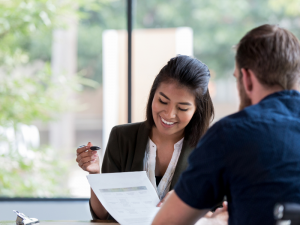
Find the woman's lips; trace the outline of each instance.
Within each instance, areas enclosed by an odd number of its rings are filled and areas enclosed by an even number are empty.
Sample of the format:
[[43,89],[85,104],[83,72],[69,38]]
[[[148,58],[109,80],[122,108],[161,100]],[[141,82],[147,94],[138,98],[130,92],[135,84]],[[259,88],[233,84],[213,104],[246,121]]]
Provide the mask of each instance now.
[[166,128],[170,128],[174,126],[176,123],[175,121],[173,124],[167,124],[163,122],[163,118],[161,116],[160,119],[162,126]]

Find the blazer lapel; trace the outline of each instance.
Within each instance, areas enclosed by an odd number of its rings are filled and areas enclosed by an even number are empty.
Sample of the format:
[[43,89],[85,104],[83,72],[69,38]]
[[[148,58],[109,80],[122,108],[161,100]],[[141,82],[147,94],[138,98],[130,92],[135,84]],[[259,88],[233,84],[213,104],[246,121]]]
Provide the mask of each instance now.
[[148,141],[149,133],[150,135],[150,130],[147,126],[146,122],[141,123],[141,124],[137,133],[137,136],[135,149],[133,161],[131,169],[131,171],[143,171],[143,163],[146,147]]
[[176,184],[181,174],[182,173],[187,169],[188,165],[188,158],[190,154],[193,150],[194,148],[189,147],[187,140],[184,140],[184,142],[182,148],[177,164],[173,177],[170,187],[170,190],[172,190]]

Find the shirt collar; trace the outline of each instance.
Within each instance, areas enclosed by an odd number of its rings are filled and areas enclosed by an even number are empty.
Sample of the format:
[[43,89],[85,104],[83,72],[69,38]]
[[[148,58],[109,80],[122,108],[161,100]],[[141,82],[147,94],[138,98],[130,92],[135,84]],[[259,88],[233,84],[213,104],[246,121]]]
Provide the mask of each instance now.
[[285,90],[277,92],[276,92],[267,96],[260,101],[262,101],[272,98],[280,97],[281,96],[296,96],[300,97],[300,92],[296,90]]
[[174,149],[176,148],[179,149],[177,148],[181,149],[183,144],[184,138],[184,137],[176,143],[174,145]]
[[[176,148],[177,150],[178,148],[181,149],[183,144],[184,138],[183,136],[183,138],[179,140],[179,141],[174,144],[174,150]],[[152,141],[150,137],[149,136],[150,146],[155,146],[156,148],[156,144]]]

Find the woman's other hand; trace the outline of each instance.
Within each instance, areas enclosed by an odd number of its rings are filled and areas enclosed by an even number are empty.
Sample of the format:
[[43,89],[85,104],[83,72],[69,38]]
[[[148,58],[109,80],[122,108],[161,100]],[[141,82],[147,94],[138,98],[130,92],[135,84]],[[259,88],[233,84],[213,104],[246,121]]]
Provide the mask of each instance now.
[[92,145],[90,141],[87,145],[88,146],[81,147],[77,149],[77,155],[76,162],[77,162],[79,167],[88,172],[91,174],[95,174],[100,173],[99,157],[98,156],[97,151],[90,150],[90,148]]
[[225,200],[223,203],[223,207],[221,208],[217,208],[213,214],[212,214],[211,218],[213,218],[217,219],[221,222],[222,221],[225,223],[223,224],[227,224],[229,216],[228,215],[228,204]]
[[225,200],[222,205],[224,206],[222,208],[218,208],[212,213],[211,211],[209,212],[194,225],[228,225],[228,217],[229,219],[228,212],[228,204]]

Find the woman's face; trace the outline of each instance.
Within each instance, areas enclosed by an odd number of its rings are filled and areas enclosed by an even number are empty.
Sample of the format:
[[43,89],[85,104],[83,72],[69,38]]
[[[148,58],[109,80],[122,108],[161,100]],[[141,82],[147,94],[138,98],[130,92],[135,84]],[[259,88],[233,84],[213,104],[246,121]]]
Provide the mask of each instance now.
[[178,85],[176,81],[168,83],[169,82],[162,82],[157,89],[154,96],[152,103],[152,109],[153,119],[156,125],[158,132],[163,135],[174,135],[172,134],[182,135],[184,134],[184,130],[192,118],[196,109],[195,100],[195,96],[186,88]]

